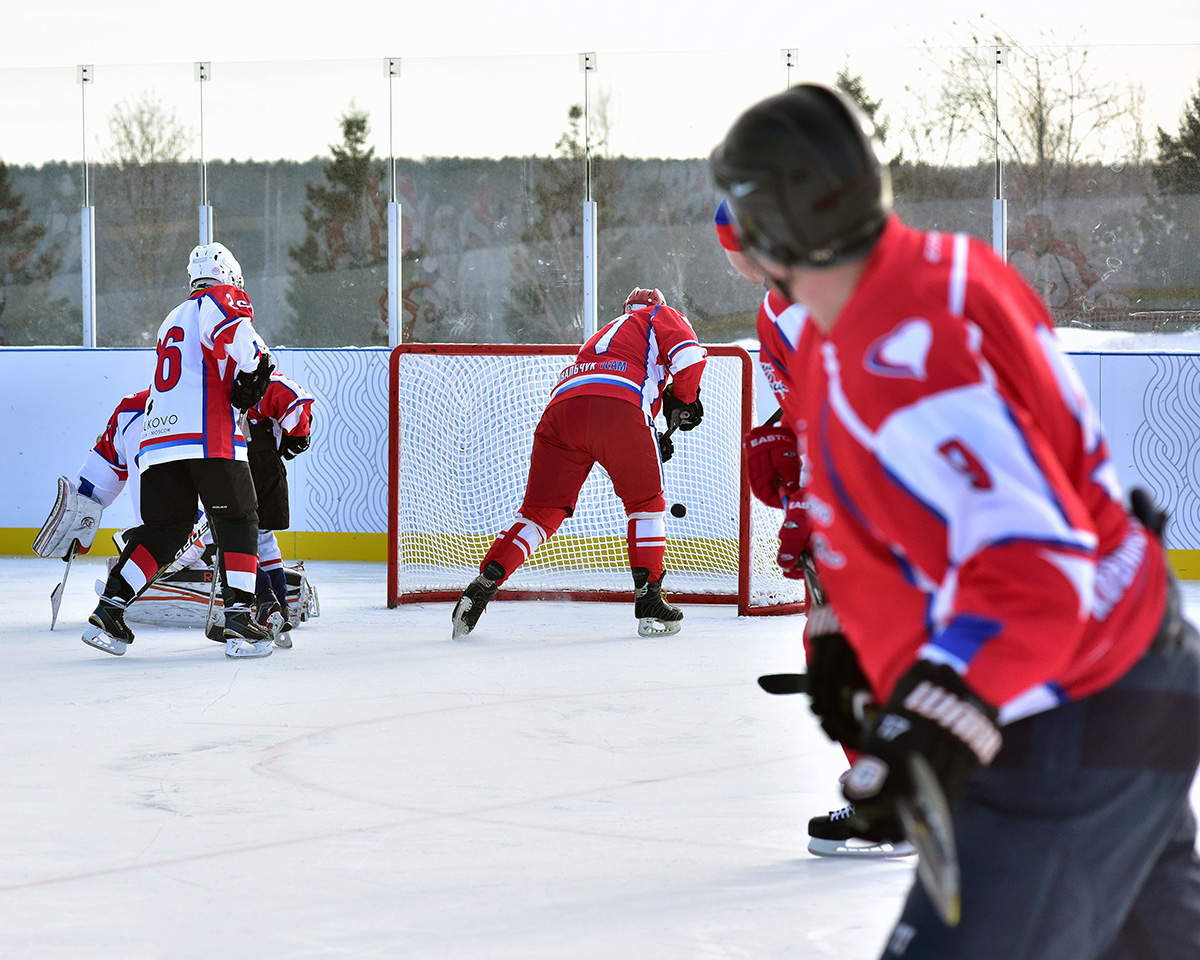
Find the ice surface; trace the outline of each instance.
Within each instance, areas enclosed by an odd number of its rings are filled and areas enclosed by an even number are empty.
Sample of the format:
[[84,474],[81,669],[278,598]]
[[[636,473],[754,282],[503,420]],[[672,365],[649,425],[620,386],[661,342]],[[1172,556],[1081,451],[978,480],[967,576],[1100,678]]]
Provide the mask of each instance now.
[[[322,616],[295,629],[295,647],[262,661],[232,662],[197,629],[136,627],[137,640],[122,659],[79,642],[102,561],[76,560],[55,632],[49,632],[49,593],[63,573],[58,560],[0,558],[0,719],[4,741],[0,815],[0,958],[511,958],[515,960],[707,960],[877,956],[913,874],[913,861],[849,862],[811,857],[805,850],[807,817],[841,806],[835,781],[845,762],[812,721],[803,697],[768,697],[754,684],[758,674],[802,669],[801,618],[737,618],[731,606],[690,606],[678,637],[638,639],[631,604],[493,603],[469,639],[451,642],[449,603],[386,610],[384,568],[378,564],[310,562],[305,565],[320,594]],[[1189,610],[1200,613],[1200,584],[1188,584]]]

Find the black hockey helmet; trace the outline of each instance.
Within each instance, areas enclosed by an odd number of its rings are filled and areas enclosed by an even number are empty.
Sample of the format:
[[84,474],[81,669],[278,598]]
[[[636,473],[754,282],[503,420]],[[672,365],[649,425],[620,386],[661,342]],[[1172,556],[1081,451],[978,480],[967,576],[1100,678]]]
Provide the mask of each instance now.
[[727,194],[744,250],[757,251],[784,265],[828,266],[866,253],[880,236],[893,205],[890,175],[870,119],[842,92],[818,84],[800,84],[758,103],[743,113],[711,155],[711,168],[717,186]]

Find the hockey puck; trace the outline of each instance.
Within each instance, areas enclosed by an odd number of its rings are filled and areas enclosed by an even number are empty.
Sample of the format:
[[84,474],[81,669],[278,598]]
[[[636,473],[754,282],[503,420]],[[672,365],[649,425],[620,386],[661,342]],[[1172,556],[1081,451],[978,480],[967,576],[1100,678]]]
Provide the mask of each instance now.
[[681,503],[674,503],[670,509],[670,513],[677,518],[682,518],[686,515],[687,511],[686,507]]

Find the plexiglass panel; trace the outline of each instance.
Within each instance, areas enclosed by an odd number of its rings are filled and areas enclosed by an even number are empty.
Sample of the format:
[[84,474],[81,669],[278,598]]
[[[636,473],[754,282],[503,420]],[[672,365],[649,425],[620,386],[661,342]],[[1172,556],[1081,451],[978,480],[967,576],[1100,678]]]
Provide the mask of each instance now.
[[577,57],[548,56],[523,58],[405,59],[396,86],[396,190],[404,213],[402,332],[408,342],[578,342],[582,334],[583,273],[582,214],[584,167],[578,152],[579,122],[572,119],[572,108],[583,103],[584,80]]
[[80,213],[82,204],[83,92],[74,68],[0,71],[0,345],[82,344],[80,249]]
[[187,293],[186,263],[198,237],[199,169],[199,87],[191,64],[99,66],[88,92],[87,139],[92,205],[95,209],[97,346],[152,347],[162,319]]
[[918,228],[968,232],[1001,249],[1047,300],[1059,323],[1128,329],[1180,329],[1200,320],[1200,143],[1200,51],[1195,46],[809,49],[657,54],[594,54],[585,73],[580,55],[271,63],[175,64],[95,68],[85,89],[75,69],[0,71],[0,341],[22,343],[82,343],[80,209],[86,203],[82,160],[88,160],[88,202],[95,210],[98,344],[148,345],[164,314],[186,294],[185,257],[202,235],[199,205],[212,207],[214,235],[240,259],[260,330],[277,346],[379,345],[388,339],[388,202],[402,208],[400,328],[404,340],[431,342],[576,342],[584,333],[584,200],[589,192],[598,209],[597,318],[605,323],[633,285],[658,285],[711,342],[750,336],[759,293],[730,269],[714,239],[711,220],[717,199],[706,163],[711,150],[744,107],[801,79],[842,84],[872,112],[883,133],[900,216]]

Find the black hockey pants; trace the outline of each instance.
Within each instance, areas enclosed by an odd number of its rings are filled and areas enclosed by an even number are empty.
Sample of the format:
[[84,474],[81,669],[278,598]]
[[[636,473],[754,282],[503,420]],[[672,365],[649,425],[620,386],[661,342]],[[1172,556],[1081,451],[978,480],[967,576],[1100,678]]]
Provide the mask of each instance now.
[[256,557],[258,534],[257,502],[249,467],[246,462],[214,458],[171,461],[149,467],[141,474],[141,502],[142,524],[127,533],[125,546],[105,588],[106,595],[127,599],[131,592],[121,573],[136,547],[143,546],[159,566],[170,562],[185,543],[198,515],[197,501],[203,503],[211,524],[214,541],[220,549],[223,598],[226,607],[250,603],[253,598],[253,587],[248,592],[231,588],[226,568],[226,553]]
[[1090,697],[1005,726],[1003,748],[991,766],[976,773],[954,815],[962,884],[962,919],[958,928],[946,928],[938,918],[919,884],[915,883],[882,957],[917,960],[1195,960],[1200,956],[1200,863],[1195,852],[1196,824],[1188,797],[1200,756],[1200,638],[1189,623],[1174,636],[1158,641],[1118,683]]

